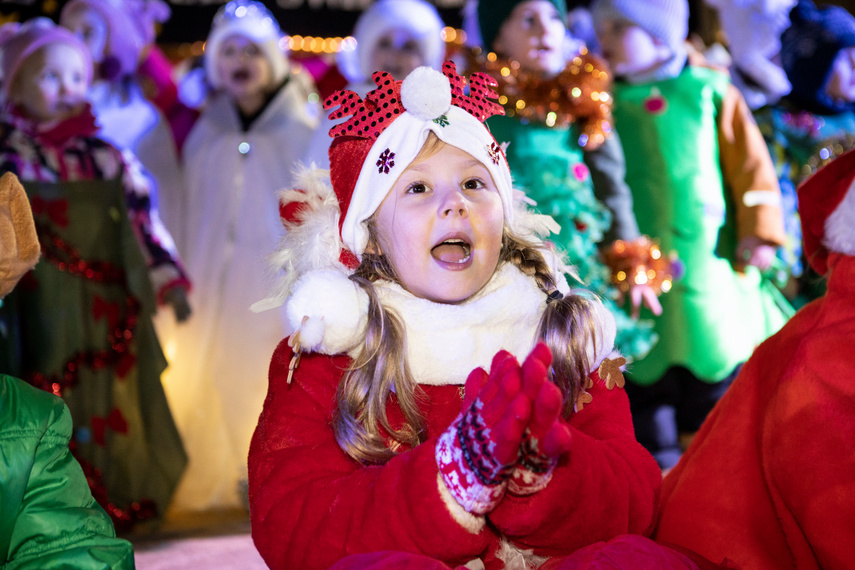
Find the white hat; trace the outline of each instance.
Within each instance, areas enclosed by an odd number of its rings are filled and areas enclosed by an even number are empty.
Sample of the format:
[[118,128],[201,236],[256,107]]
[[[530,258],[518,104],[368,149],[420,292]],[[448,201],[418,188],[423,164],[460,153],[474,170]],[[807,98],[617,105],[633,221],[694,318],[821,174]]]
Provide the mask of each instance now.
[[371,55],[379,40],[390,30],[407,30],[417,42],[422,56],[424,65],[439,70],[445,58],[446,47],[441,34],[444,24],[435,7],[424,0],[377,0],[362,13],[354,27],[353,36],[356,41],[355,49],[343,49],[337,53],[337,63],[340,71],[352,84],[368,82],[374,70],[371,64]]
[[232,36],[238,35],[248,38],[262,50],[270,64],[274,83],[283,81],[289,69],[289,62],[281,42],[283,35],[278,23],[270,11],[262,3],[251,0],[233,0],[220,8],[214,18],[211,31],[207,39],[205,51],[205,69],[209,81],[214,88],[218,88],[222,82],[217,70],[216,59],[219,55],[220,47],[223,41]]

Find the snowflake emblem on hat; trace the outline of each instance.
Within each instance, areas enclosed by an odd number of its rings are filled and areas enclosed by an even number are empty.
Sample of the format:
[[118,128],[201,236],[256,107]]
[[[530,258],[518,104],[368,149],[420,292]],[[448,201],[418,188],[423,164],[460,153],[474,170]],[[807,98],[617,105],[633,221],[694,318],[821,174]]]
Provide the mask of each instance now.
[[487,149],[488,153],[491,158],[493,163],[497,165],[499,164],[501,155],[501,148],[496,142],[492,142]]
[[378,172],[388,174],[395,164],[394,159],[396,154],[387,147],[380,155],[375,165],[378,166]]

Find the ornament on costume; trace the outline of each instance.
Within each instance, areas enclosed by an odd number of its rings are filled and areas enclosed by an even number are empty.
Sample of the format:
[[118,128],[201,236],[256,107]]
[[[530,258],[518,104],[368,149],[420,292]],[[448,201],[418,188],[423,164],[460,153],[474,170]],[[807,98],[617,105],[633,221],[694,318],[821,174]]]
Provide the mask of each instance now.
[[657,295],[670,290],[674,278],[675,268],[675,260],[664,257],[657,241],[646,236],[642,236],[632,241],[616,240],[604,255],[604,261],[611,271],[611,282],[617,286],[621,291],[626,292],[634,285],[648,285],[655,291]]
[[663,114],[667,111],[668,105],[667,99],[662,95],[658,87],[654,87],[649,95],[644,99],[642,103],[645,110],[648,113],[652,115],[659,115]]

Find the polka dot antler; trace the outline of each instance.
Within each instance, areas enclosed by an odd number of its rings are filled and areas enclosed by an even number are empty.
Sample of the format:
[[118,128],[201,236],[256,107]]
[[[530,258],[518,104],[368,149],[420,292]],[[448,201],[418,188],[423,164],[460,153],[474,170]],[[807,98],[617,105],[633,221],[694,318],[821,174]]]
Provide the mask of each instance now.
[[378,88],[367,94],[365,102],[355,92],[348,90],[337,92],[326,99],[323,108],[328,109],[339,106],[338,110],[334,111],[330,114],[330,119],[338,119],[353,115],[349,120],[332,128],[330,132],[330,137],[347,136],[353,136],[375,140],[392,121],[405,110],[402,104],[400,95],[401,81],[395,81],[390,73],[383,71],[377,71],[371,76]]
[[[338,108],[330,113],[329,118],[333,120],[351,117],[346,121],[330,129],[330,137],[350,136],[374,140],[393,122],[395,118],[406,110],[402,102],[401,91],[402,81],[396,81],[389,72],[377,71],[371,76],[377,88],[368,93],[363,101],[354,91],[346,90],[334,93],[324,101],[324,109]],[[466,80],[457,73],[455,63],[448,61],[443,65],[442,73],[448,79],[451,92],[451,103],[483,122],[492,115],[504,115],[504,109],[495,101],[499,96],[494,88],[497,84],[493,78],[483,73],[474,73],[469,80],[469,95],[465,94]]]
[[498,93],[494,90],[498,83],[490,76],[483,73],[473,73],[469,79],[470,96],[464,95],[465,79],[457,73],[455,64],[447,60],[443,65],[442,72],[449,79],[452,97],[452,104],[464,110],[482,122],[494,115],[505,115],[504,109],[497,103],[492,100],[498,99]]

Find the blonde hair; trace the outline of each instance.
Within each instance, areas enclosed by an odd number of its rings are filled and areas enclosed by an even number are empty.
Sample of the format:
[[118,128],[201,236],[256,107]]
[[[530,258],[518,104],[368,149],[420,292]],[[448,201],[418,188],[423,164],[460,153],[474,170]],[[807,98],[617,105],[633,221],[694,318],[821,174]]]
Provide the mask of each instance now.
[[[337,442],[348,455],[363,463],[384,463],[401,450],[412,448],[424,441],[426,424],[418,405],[421,392],[406,362],[406,341],[405,328],[399,316],[381,304],[373,285],[378,279],[399,282],[393,268],[382,254],[378,254],[379,236],[374,218],[368,220],[369,245],[360,265],[350,278],[365,290],[369,299],[366,334],[362,347],[337,390],[337,408],[333,418],[333,428]],[[569,295],[548,303],[539,323],[537,336],[546,342],[553,354],[552,380],[562,391],[565,417],[569,416],[590,372],[587,350],[592,345],[597,353],[597,309],[592,300],[578,295]],[[556,290],[556,280],[542,253],[533,245],[505,229],[499,263],[510,263],[535,280],[544,294],[545,303],[549,294]],[[399,430],[392,427],[386,414],[386,405],[393,392],[405,422]],[[425,157],[436,153],[444,143],[431,133],[418,157]]]

